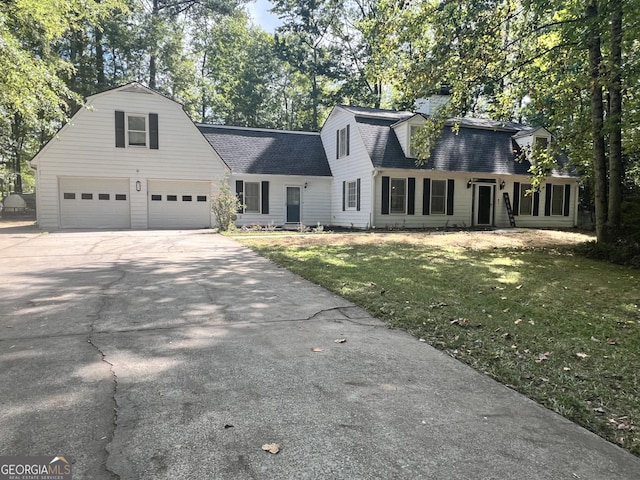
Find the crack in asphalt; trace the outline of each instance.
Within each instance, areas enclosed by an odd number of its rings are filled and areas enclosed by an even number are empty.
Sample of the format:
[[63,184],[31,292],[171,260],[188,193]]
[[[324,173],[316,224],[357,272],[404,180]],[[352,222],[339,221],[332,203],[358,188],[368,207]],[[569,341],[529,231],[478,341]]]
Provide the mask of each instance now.
[[106,293],[112,287],[123,280],[127,273],[126,271],[115,268],[115,272],[121,274],[116,278],[101,288],[101,300],[90,327],[88,334],[87,341],[101,356],[101,361],[109,365],[109,369],[113,381],[111,397],[111,402],[113,406],[112,425],[112,430],[106,434],[107,442],[104,448],[104,455],[101,464],[109,475],[114,479],[120,479],[119,475],[108,468],[107,463],[110,453],[107,448],[115,436],[115,432],[118,425],[118,406],[116,396],[118,385],[118,379],[114,369],[114,365],[106,359],[106,356],[102,349],[93,341],[93,336],[97,333],[95,329],[95,325],[102,317],[103,311],[109,304],[113,296]]

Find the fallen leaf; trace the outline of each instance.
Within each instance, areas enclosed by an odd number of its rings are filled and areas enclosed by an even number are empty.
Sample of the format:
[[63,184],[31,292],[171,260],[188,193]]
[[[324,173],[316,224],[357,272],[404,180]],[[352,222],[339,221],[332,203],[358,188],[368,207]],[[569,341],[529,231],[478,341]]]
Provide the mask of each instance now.
[[515,287],[517,290],[518,290],[522,288],[522,284],[519,285]]
[[323,349],[316,347],[314,347],[310,349],[312,350],[310,351],[315,352],[323,352]]
[[546,353],[539,354],[535,360],[536,363],[540,363],[548,359],[550,352],[544,352]]
[[507,313],[511,310],[508,308],[507,308],[503,310],[503,313]]
[[571,370],[569,367],[563,367],[563,370],[567,372]]
[[576,353],[576,356],[582,359],[587,358],[589,355],[585,353],[581,352],[577,352],[579,353]]
[[424,338],[420,338],[419,341],[422,342],[426,342],[426,341]]
[[514,321],[514,324],[518,325],[519,324],[523,321],[522,319],[518,319]]
[[345,343],[347,341],[346,338],[339,338],[335,340],[334,339],[334,343]]
[[531,325],[535,325],[535,321],[534,320],[530,320],[527,322]]
[[225,424],[224,427],[224,429],[227,429],[234,428],[234,425],[230,424]]
[[596,342],[600,342],[600,340],[592,336],[591,339],[591,341]]
[[266,444],[262,445],[262,450],[266,451],[272,454],[276,454],[280,451],[280,447],[279,445],[275,443],[270,443],[272,444]]
[[612,345],[616,345],[617,343],[615,339],[611,338],[607,338],[606,342],[608,343],[606,344]]
[[600,406],[593,409],[594,412],[600,414],[604,414],[605,412],[605,410]]

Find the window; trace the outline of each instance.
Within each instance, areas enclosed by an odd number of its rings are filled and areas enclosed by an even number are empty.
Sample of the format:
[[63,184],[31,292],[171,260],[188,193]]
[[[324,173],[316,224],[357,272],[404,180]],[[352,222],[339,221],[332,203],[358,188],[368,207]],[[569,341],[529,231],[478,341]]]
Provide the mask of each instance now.
[[126,201],[127,197],[127,195],[125,194],[116,194],[115,196],[115,200],[118,201]]
[[532,215],[533,205],[533,195],[529,192],[533,186],[530,184],[521,184],[520,187],[519,212],[519,215]]
[[547,137],[536,136],[534,139],[534,151],[539,152],[543,152],[548,150],[549,142]]
[[167,195],[167,201],[177,201],[177,195]]
[[432,180],[431,185],[431,214],[446,214],[446,204],[447,194],[446,196],[447,180]]
[[244,194],[245,212],[260,213],[260,184],[257,182],[244,182]]
[[64,193],[63,196],[64,199],[67,200],[75,200],[76,196],[76,194],[74,193]]
[[347,190],[347,202],[346,209],[357,209],[357,181],[351,181],[346,184]]
[[182,197],[182,201],[185,202],[191,202],[192,200],[192,196],[190,195],[183,195]]
[[405,185],[406,183],[405,179],[396,179],[392,178],[390,181],[390,213],[405,213],[405,209],[406,189]]
[[146,146],[146,116],[136,115],[127,115],[128,135],[128,146]]
[[154,201],[161,201],[162,197],[161,195],[157,195],[153,194],[155,195],[151,195],[151,200]]
[[207,197],[204,195],[198,195],[197,197],[197,201],[200,202],[206,202]]
[[101,200],[110,200],[110,194],[100,193],[99,194],[98,199]]
[[82,193],[81,195],[81,199],[84,200],[92,200],[93,198],[93,194],[91,193]]
[[337,158],[341,158],[349,155],[349,124],[347,126],[337,131]]
[[564,185],[552,185],[552,192],[551,215],[564,215],[564,200],[565,194],[564,189]]
[[415,125],[410,127],[409,147],[408,152],[409,150],[409,157],[413,158],[417,158],[417,150],[415,146],[415,139],[416,133],[423,127],[419,126],[415,126]]

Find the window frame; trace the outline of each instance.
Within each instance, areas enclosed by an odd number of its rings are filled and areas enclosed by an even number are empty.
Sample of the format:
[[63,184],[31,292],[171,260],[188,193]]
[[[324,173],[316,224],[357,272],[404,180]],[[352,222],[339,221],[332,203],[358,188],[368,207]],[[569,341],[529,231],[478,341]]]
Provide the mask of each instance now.
[[[243,181],[243,202],[244,206],[243,209],[243,213],[261,213],[261,182],[259,181],[254,182],[248,181]],[[257,195],[248,195],[247,186],[250,185],[257,185]],[[249,208],[254,206],[251,206],[247,200],[249,198],[255,199],[256,204],[256,208]]]
[[[550,212],[550,216],[564,216],[565,206],[565,190],[566,186],[562,185],[552,184],[551,201]],[[560,201],[560,213],[555,213],[556,200],[555,194],[557,188],[561,192],[559,197]]]
[[357,180],[346,181],[346,189],[345,196],[346,194],[345,209],[348,210],[357,210]]
[[[395,178],[391,177],[389,180],[389,214],[397,214],[406,215],[407,209],[407,178]],[[394,195],[394,185],[393,187],[394,182],[402,182],[403,188],[402,198],[403,198],[401,211],[396,207],[394,211],[394,196],[397,198],[398,194],[397,193]]]
[[346,126],[338,130],[338,158],[343,158],[347,156],[349,150],[348,145],[349,139],[348,137],[347,126]]
[[[431,179],[430,192],[430,215],[447,215],[448,186],[448,179]],[[434,187],[436,183],[442,183],[444,188],[442,195],[436,195]],[[442,200],[442,211],[436,211],[434,208],[434,200]]]
[[[533,216],[534,202],[534,194],[527,195],[527,191],[529,191],[533,188],[531,184],[520,183],[520,195],[518,207],[518,216]],[[529,211],[523,211],[523,205],[527,204],[527,202],[530,206]]]
[[[126,121],[126,146],[130,148],[149,148],[149,133],[148,116],[145,114],[129,113],[125,113]],[[130,127],[130,118],[139,118],[143,119],[144,123],[144,130],[134,129]],[[132,143],[131,137],[131,133],[137,134],[144,133],[144,144]]]

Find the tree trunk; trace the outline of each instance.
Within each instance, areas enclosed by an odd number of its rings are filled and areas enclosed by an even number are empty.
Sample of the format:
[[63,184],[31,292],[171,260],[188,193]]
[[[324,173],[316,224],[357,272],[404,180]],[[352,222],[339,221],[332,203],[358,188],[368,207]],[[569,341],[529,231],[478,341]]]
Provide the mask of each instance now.
[[618,237],[621,221],[622,188],[624,173],[622,162],[622,72],[622,0],[611,0],[610,5],[612,9],[611,18],[611,60],[609,86],[609,96],[610,100],[609,117],[611,131],[609,141],[609,193],[608,202],[607,235],[611,240]]
[[15,114],[11,123],[12,137],[13,137],[12,148],[13,152],[12,167],[15,177],[13,181],[13,192],[18,193],[22,193],[21,162],[22,158],[23,142],[22,121],[21,117],[17,114]]
[[[149,88],[156,89],[157,64],[156,45],[152,45],[150,53],[149,74]],[[155,27],[158,20],[158,15],[159,11],[158,0],[153,0],[152,14],[151,18],[151,22],[152,28],[155,34]],[[156,40],[154,38],[152,41]]]
[[97,87],[98,91],[104,90],[106,86],[105,68],[104,55],[104,48],[102,43],[103,39],[103,34],[100,28],[96,27],[94,31],[95,49],[95,56],[96,75]]
[[598,16],[598,9],[597,0],[590,0],[587,6],[586,12],[589,58],[589,71],[591,86],[590,98],[591,102],[590,108],[591,114],[592,149],[594,173],[595,212],[596,222],[596,236],[598,242],[606,242],[607,204],[607,171],[604,132],[604,122],[603,93],[601,74],[602,60]]

